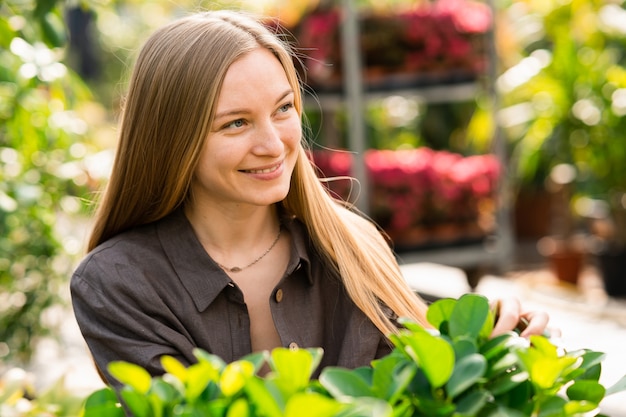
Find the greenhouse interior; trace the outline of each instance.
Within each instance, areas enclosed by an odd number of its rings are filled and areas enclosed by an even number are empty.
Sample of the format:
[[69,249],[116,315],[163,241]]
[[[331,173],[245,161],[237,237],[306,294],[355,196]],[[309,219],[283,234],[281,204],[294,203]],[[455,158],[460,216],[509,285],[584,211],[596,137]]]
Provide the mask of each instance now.
[[[626,3],[622,0],[364,0],[114,1],[6,0],[0,3],[0,386],[0,417],[154,416],[626,416],[626,262]],[[110,370],[125,387],[117,397],[96,366],[73,313],[70,279],[87,252],[99,195],[105,192],[113,165],[133,66],[141,47],[157,29],[196,12],[236,10],[255,17],[292,50],[293,67],[301,84],[301,127],[307,155],[327,194],[375,223],[411,289],[424,301],[437,335],[408,325],[390,339],[396,347],[389,356],[350,372],[333,368],[316,373],[318,345],[285,349],[298,357],[265,351],[263,356],[226,363],[214,356],[197,354],[198,364],[189,367],[166,356],[163,361],[164,376],[154,376],[134,364]],[[472,337],[453,328],[473,325],[459,307],[477,300],[516,299],[525,311],[545,311],[551,318],[543,340],[512,335],[498,346],[480,324]],[[450,369],[428,364],[445,362],[450,350]],[[282,228],[274,242],[251,266],[273,250]],[[224,268],[233,273],[249,267]]]

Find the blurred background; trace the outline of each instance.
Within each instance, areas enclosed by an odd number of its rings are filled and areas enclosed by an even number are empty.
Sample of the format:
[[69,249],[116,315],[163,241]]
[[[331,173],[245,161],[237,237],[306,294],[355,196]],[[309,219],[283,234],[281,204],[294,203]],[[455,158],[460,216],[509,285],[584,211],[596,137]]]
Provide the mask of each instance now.
[[[626,5],[620,0],[316,0],[182,1],[89,0],[5,0],[0,3],[0,377],[46,389],[51,375],[65,377],[68,365],[93,373],[69,308],[68,280],[84,251],[94,199],[106,181],[113,157],[120,106],[133,58],[145,37],[160,25],[194,11],[222,8],[250,10],[268,16],[266,24],[283,35],[300,53],[297,65],[306,84],[305,117],[312,157],[324,177],[353,176],[357,181],[340,180],[329,183],[330,191],[353,202],[385,229],[408,275],[413,265],[437,265],[444,269],[422,269],[412,282],[423,295],[436,297],[467,291],[521,294],[542,306],[556,306],[555,317],[569,308],[583,314],[592,328],[602,322],[612,333],[612,342],[624,341],[626,277]],[[53,393],[93,387],[83,373],[72,385],[54,384]],[[449,276],[453,285],[441,288],[440,274]]]

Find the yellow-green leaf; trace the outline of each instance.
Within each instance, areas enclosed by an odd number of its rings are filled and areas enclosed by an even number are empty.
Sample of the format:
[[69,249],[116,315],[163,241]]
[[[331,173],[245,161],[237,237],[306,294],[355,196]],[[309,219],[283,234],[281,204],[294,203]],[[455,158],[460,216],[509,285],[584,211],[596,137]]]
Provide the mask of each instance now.
[[150,388],[152,377],[146,370],[138,365],[121,361],[113,361],[108,366],[109,373],[120,382],[133,388],[141,394],[147,394]]

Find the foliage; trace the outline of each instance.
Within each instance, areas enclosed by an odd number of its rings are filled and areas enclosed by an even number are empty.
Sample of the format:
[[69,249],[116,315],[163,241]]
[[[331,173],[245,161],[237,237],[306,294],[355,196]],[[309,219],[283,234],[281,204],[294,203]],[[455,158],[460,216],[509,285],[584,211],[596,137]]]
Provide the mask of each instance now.
[[[406,329],[391,338],[395,346],[393,353],[372,362],[371,366],[351,370],[335,367],[324,368],[318,380],[310,379],[322,356],[321,349],[275,349],[270,353],[256,354],[228,364],[201,350],[194,352],[199,362],[187,367],[168,355],[162,358],[165,375],[153,378],[142,367],[124,362],[112,362],[109,370],[124,386],[119,393],[122,400],[135,417],[160,416],[266,416],[270,417],[293,416],[352,416],[554,416],[599,415],[598,407],[604,396],[626,389],[626,378],[607,390],[599,381],[603,353],[586,350],[568,352],[560,349],[543,336],[532,336],[530,342],[512,332],[493,338],[488,337],[493,329],[494,316],[485,297],[469,293],[458,299],[442,299],[430,305],[427,317],[436,330],[429,330],[405,320]],[[124,416],[123,409],[114,390],[108,387],[91,394],[86,401],[84,417]],[[263,378],[256,374],[265,361],[272,370]]]
[[511,21],[537,29],[532,32],[517,30],[520,35],[518,41],[522,50],[521,60],[500,77],[499,83],[505,108],[501,118],[513,146],[513,158],[517,168],[516,176],[522,184],[542,184],[554,166],[561,164],[573,164],[578,170],[577,193],[604,198],[607,202],[613,192],[626,192],[626,179],[621,168],[626,164],[626,118],[626,103],[626,32],[621,22],[626,13],[621,1],[595,0],[573,0],[564,2],[546,2],[516,1],[515,6],[507,9]]
[[73,393],[66,388],[63,379],[59,381],[44,392],[36,392],[29,374],[19,368],[13,368],[4,374],[0,380],[0,415],[4,417],[51,417],[56,416],[63,417],[78,416],[82,409],[84,401],[83,397]]
[[55,1],[24,2],[20,1],[0,2],[0,301],[0,358],[24,362],[29,359],[35,340],[46,333],[50,324],[44,320],[43,313],[47,308],[60,302],[60,290],[70,266],[63,243],[55,228],[63,219],[63,213],[81,211],[81,202],[76,196],[85,194],[86,175],[74,161],[86,152],[85,145],[78,142],[87,131],[87,124],[77,113],[79,104],[89,99],[88,90],[77,76],[62,62],[66,37],[61,10]]

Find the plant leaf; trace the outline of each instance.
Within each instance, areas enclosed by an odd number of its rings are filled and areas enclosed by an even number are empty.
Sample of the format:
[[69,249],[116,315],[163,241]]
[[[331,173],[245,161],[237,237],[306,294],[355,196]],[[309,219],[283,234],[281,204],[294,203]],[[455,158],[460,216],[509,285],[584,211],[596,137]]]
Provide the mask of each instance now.
[[133,388],[141,394],[147,394],[150,388],[152,377],[145,369],[138,365],[121,361],[114,361],[109,363],[108,367],[109,373],[120,382]]
[[241,390],[249,379],[254,375],[254,366],[252,363],[245,361],[236,361],[227,365],[221,374],[219,383],[222,393],[227,397],[233,396]]
[[466,336],[473,339],[477,339],[489,315],[489,304],[486,297],[474,294],[465,294],[459,298],[451,314],[449,326],[450,336],[454,339],[462,336]]
[[443,333],[448,334],[441,328],[443,323],[449,321],[453,310],[457,300],[452,298],[444,298],[436,301],[430,305],[427,311],[427,318],[428,322],[438,329]]
[[273,371],[272,378],[286,396],[288,396],[302,389],[308,385],[311,376],[318,364],[318,358],[322,356],[319,353],[315,355],[312,351],[305,349],[299,349],[277,348],[271,351],[269,364]]
[[483,376],[487,367],[487,363],[484,357],[479,354],[474,354],[463,357],[455,366],[454,370],[450,378],[446,384],[446,390],[450,398],[455,398],[470,387]]
[[484,407],[487,402],[493,399],[493,396],[487,391],[483,390],[479,390],[473,392],[459,400],[457,404],[456,412],[462,415],[469,416],[474,416],[478,415],[479,411]]
[[605,396],[606,390],[603,385],[594,381],[586,380],[580,380],[575,382],[566,389],[567,396],[572,400],[577,401],[585,401],[592,402],[596,404],[599,404]]
[[187,372],[188,374],[187,368],[180,361],[173,357],[168,355],[163,355],[160,360],[163,368],[166,372],[176,377],[180,381],[184,384],[186,384],[188,377]]
[[370,397],[363,397],[361,398],[355,399],[345,408],[335,415],[335,417],[391,417],[393,414],[393,410],[390,404],[383,400]]
[[393,404],[405,392],[406,388],[411,381],[417,370],[416,366],[408,361],[404,356],[396,355],[388,355],[372,363],[373,368],[372,389],[376,396],[384,399]]
[[121,391],[120,394],[125,404],[129,409],[134,417],[148,417],[153,415],[151,408],[152,408],[147,396],[138,392],[128,387],[124,387]]
[[336,415],[343,406],[342,404],[333,399],[314,392],[307,393],[298,393],[292,396],[288,401],[285,408],[285,417],[331,417]]
[[374,395],[369,385],[354,372],[346,369],[335,367],[325,367],[321,374],[319,380],[323,387],[335,398],[339,400],[348,399],[351,397],[368,397]]
[[431,385],[436,388],[441,387],[446,383],[452,374],[455,360],[453,347],[442,337],[433,336],[425,332],[421,332],[413,334],[401,336],[407,347],[406,351],[410,354],[424,373]]
[[[269,389],[267,385],[271,383],[271,381],[265,381],[257,376],[249,380],[244,389],[248,395],[250,402],[254,404],[256,408],[263,411],[263,417],[283,417],[283,413],[281,407],[284,407],[284,404],[279,405],[278,401],[279,399],[275,397]],[[279,401],[283,401],[281,397]]]
[[212,365],[206,362],[199,362],[187,368],[186,397],[191,404],[198,398],[211,382],[217,382],[219,379],[219,373]]
[[247,399],[240,397],[235,400],[229,407],[226,413],[226,417],[250,417],[250,408]]
[[111,388],[107,387],[94,392],[88,396],[85,404],[83,417],[124,417],[125,415],[123,408],[121,406],[115,393]]

